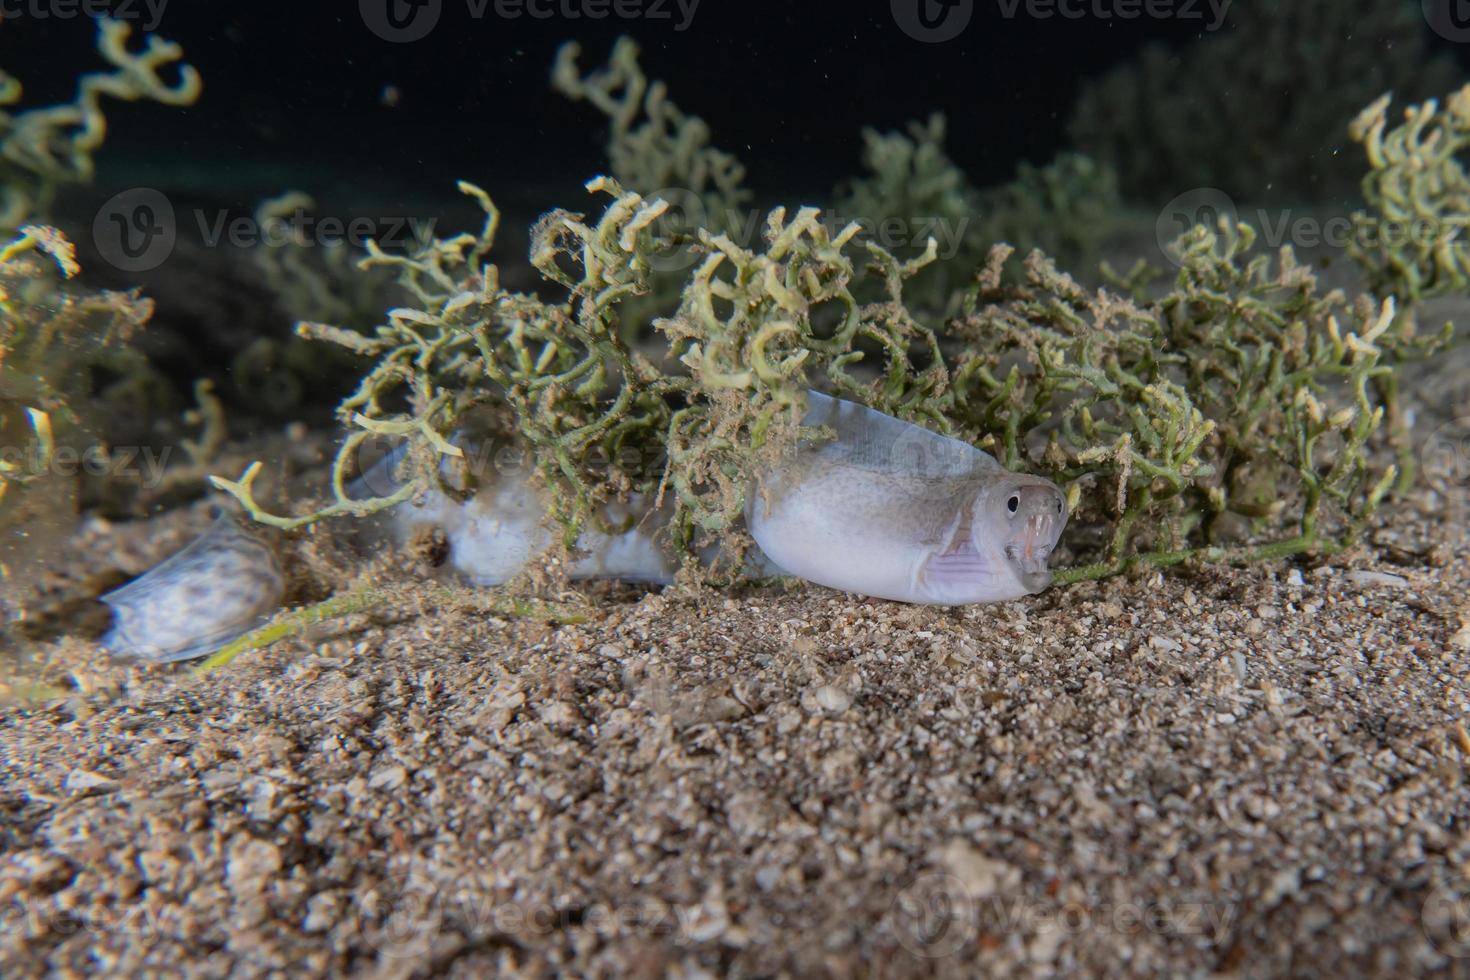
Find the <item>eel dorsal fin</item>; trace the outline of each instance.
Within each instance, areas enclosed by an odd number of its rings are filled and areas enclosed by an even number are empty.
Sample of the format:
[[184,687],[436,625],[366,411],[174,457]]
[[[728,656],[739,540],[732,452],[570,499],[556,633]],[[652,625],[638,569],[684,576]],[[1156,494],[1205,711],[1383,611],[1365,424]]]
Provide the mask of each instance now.
[[829,426],[836,431],[836,439],[812,445],[807,451],[830,462],[874,471],[933,479],[969,476],[1003,469],[992,456],[963,441],[942,435],[859,404],[809,390],[804,426]]

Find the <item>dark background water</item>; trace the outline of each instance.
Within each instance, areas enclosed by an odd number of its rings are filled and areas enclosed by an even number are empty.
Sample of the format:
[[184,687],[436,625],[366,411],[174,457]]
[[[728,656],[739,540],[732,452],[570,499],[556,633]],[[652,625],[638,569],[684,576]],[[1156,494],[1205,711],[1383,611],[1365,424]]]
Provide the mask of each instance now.
[[[612,4],[583,0],[522,4],[490,2],[477,17],[469,0],[444,0],[436,26],[420,40],[395,44],[373,33],[355,0],[235,3],[170,0],[157,22],[157,33],[179,42],[204,76],[206,91],[196,107],[180,111],[146,104],[109,107],[112,130],[101,164],[104,183],[148,175],[163,183],[249,197],[294,183],[322,196],[349,187],[411,203],[460,178],[476,180],[498,195],[525,196],[545,206],[567,202],[582,180],[604,169],[601,115],[550,90],[547,77],[559,44],[580,40],[587,69],[600,62],[620,33],[637,38],[649,76],[667,81],[676,103],[710,122],[718,145],[737,155],[750,168],[752,185],[769,193],[821,193],[858,169],[863,125],[893,128],[938,109],[948,114],[950,153],[980,186],[1008,180],[1019,160],[1045,161],[1065,144],[1064,123],[1081,84],[1155,39],[1179,44],[1203,35],[1214,14],[1203,0],[1168,17],[1034,16],[1022,4],[1011,17],[1000,0],[975,2],[967,26],[953,39],[930,44],[906,34],[889,1],[762,3],[745,0],[700,0],[688,17],[673,0],[627,4],[640,16],[618,16]],[[83,19],[25,14],[29,8],[54,11],[57,0],[6,0],[20,15],[0,26],[0,65],[26,83],[29,104],[67,97],[77,71],[96,65],[91,26]],[[149,24],[143,3],[130,8],[111,6]],[[383,104],[389,86],[401,93],[395,107]],[[935,16],[963,14],[934,5]]]

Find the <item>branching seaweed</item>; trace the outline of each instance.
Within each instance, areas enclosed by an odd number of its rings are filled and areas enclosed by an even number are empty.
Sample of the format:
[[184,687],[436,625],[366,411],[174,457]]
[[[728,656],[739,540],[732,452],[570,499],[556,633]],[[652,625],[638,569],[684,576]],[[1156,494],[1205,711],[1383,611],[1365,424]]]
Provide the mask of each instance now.
[[[658,324],[690,375],[666,375],[626,346],[616,328],[619,303],[647,291],[650,256],[675,245],[652,230],[667,203],[647,200],[602,177],[588,187],[613,198],[595,225],[564,210],[545,215],[533,231],[532,262],[548,282],[565,288],[566,302],[554,304],[501,288],[496,266],[480,263],[492,244],[500,216],[482,190],[460,185],[484,206],[488,218],[480,235],[435,241],[414,256],[388,256],[374,248],[366,264],[395,266],[417,306],[395,309],[372,338],[320,324],[302,324],[301,333],[332,340],[375,359],[375,365],[341,410],[355,429],[339,451],[333,477],[334,503],[299,518],[266,513],[251,493],[257,465],[237,481],[215,480],[261,520],[286,528],[342,513],[365,514],[399,503],[437,480],[440,458],[461,454],[446,438],[473,409],[490,404],[509,414],[513,429],[530,445],[568,546],[608,498],[673,490],[679,541],[691,546],[700,531],[719,533],[733,525],[743,503],[742,476],[763,455],[787,448],[797,436],[801,400],[810,381],[801,365],[810,352],[819,352],[828,381],[849,394],[865,391],[843,368],[863,357],[860,340],[883,347],[890,367],[881,388],[863,396],[908,414],[905,396],[933,381],[911,368],[908,346],[920,341],[938,366],[937,340],[902,307],[901,282],[933,257],[932,252],[904,264],[872,244],[873,274],[888,285],[888,301],[861,306],[847,287],[856,274],[849,250],[856,226],[832,239],[812,208],[788,221],[780,208],[767,221],[765,251],[744,250],[724,236],[702,231],[701,245],[711,253],[694,273],[678,314]],[[374,433],[410,437],[415,476],[389,497],[355,500],[346,489],[361,444]],[[812,313],[817,307],[836,309],[843,319],[827,340],[816,336]]]
[[[258,519],[287,528],[338,514],[366,514],[399,503],[435,483],[450,493],[471,493],[477,473],[452,435],[480,411],[528,445],[567,549],[607,502],[642,494],[671,504],[675,544],[691,557],[713,541],[738,545],[739,518],[754,471],[820,433],[799,427],[807,387],[820,387],[983,446],[1012,468],[1040,471],[1064,486],[1075,515],[1063,543],[1077,565],[1060,576],[1065,581],[1190,560],[1252,560],[1341,550],[1356,541],[1393,487],[1398,468],[1382,460],[1384,419],[1396,413],[1395,369],[1448,337],[1416,337],[1410,307],[1430,286],[1378,298],[1325,290],[1289,248],[1262,254],[1248,225],[1197,226],[1173,245],[1180,269],[1170,284],[1141,266],[1126,278],[1127,293],[1085,289],[1039,251],[1026,257],[1019,282],[1002,274],[1013,248],[993,246],[967,289],[946,305],[960,314],[942,325],[904,294],[910,279],[937,260],[935,240],[906,256],[862,237],[858,222],[835,229],[816,208],[770,211],[759,243],[742,242],[716,226],[673,232],[661,222],[671,203],[605,176],[587,184],[605,203],[596,218],[561,210],[544,215],[532,231],[531,261],[547,285],[535,296],[506,290],[489,261],[500,214],[481,189],[461,183],[487,215],[480,233],[433,240],[401,256],[370,246],[365,268],[393,270],[409,300],[369,334],[318,323],[300,324],[301,335],[334,341],[373,364],[340,411],[351,430],[332,468],[332,501],[316,511],[286,518],[266,512],[251,491],[259,463],[238,481],[216,480]],[[646,131],[632,127],[639,111],[657,117],[667,102],[649,91],[628,47],[620,46],[610,70],[577,80],[568,48],[558,66],[559,84],[599,104],[615,121],[621,175],[656,181],[703,151],[705,134],[689,145],[669,135],[684,117]],[[681,282],[679,305],[653,324],[677,372],[658,367],[634,349],[622,327],[627,305],[649,295],[662,259],[679,250],[698,259]],[[400,489],[384,498],[358,499],[347,490],[361,444],[376,433],[409,442]],[[1396,142],[1378,127],[1371,140],[1386,147],[1379,171],[1437,161],[1450,136]],[[1458,172],[1450,170],[1428,197],[1447,221],[1464,214],[1464,201],[1442,193]],[[1435,253],[1403,258],[1436,290]],[[684,163],[644,159],[682,151]]]
[[863,176],[838,188],[835,213],[863,224],[865,234],[879,229],[905,229],[906,242],[879,240],[901,258],[915,258],[926,246],[919,230],[931,229],[941,237],[940,261],[931,264],[908,292],[911,306],[954,314],[958,293],[973,281],[974,268],[982,263],[992,243],[1007,242],[1023,254],[1037,248],[1071,268],[1088,269],[1096,266],[1104,239],[1114,230],[1122,205],[1113,168],[1078,154],[1064,153],[1042,167],[1022,162],[1010,183],[978,191],[944,149],[946,118],[936,112],[926,123],[910,122],[903,133],[864,129]]
[[1470,287],[1470,240],[1466,240],[1470,217],[1470,180],[1461,157],[1470,142],[1470,85],[1448,97],[1443,107],[1434,99],[1407,109],[1402,125],[1388,129],[1389,94],[1377,99],[1354,120],[1349,133],[1364,147],[1371,169],[1362,184],[1363,195],[1373,210],[1354,213],[1355,232],[1349,250],[1369,271],[1375,287],[1410,302]]
[[1082,85],[1067,128],[1074,147],[1117,168],[1125,197],[1157,206],[1188,188],[1216,188],[1240,201],[1299,204],[1337,200],[1353,192],[1359,175],[1350,153],[1345,153],[1342,126],[1362,105],[1389,88],[1414,100],[1424,99],[1458,84],[1464,73],[1449,50],[1437,50],[1428,21],[1454,17],[1452,6],[1393,0],[1257,0],[1218,6],[1220,18],[1228,18],[1228,29],[1202,32],[1185,45],[1148,43],[1136,59]]
[[[585,225],[580,215],[557,211],[544,217],[533,233],[532,260],[548,281],[566,287],[568,300],[558,305],[501,288],[497,267],[483,262],[493,244],[500,216],[487,194],[470,184],[459,185],[483,206],[487,217],[480,234],[432,241],[409,255],[388,255],[372,244],[363,266],[393,268],[416,305],[394,309],[372,337],[328,325],[305,323],[297,328],[302,335],[332,340],[376,361],[355,392],[344,401],[340,413],[355,429],[338,454],[333,481],[335,500],[326,510],[294,519],[265,514],[249,490],[258,470],[254,466],[237,482],[215,482],[240,497],[259,519],[287,528],[337,513],[367,514],[418,493],[437,477],[439,458],[463,455],[446,437],[471,410],[489,404],[511,411],[552,491],[554,510],[572,539],[607,491],[594,488],[587,463],[595,448],[611,459],[627,458],[617,450],[636,433],[656,428],[669,412],[660,392],[676,384],[630,353],[616,332],[616,307],[620,299],[646,290],[649,225],[663,209],[663,202],[647,202],[608,179],[588,185],[615,197],[597,225]],[[361,444],[373,435],[409,436],[417,475],[387,498],[353,500],[346,489]],[[639,462],[618,481],[647,487],[652,480]]]
[[1034,467],[1069,489],[1077,529],[1067,539],[1075,554],[1094,563],[1072,577],[1112,574],[1138,564],[1167,565],[1193,557],[1210,559],[1334,552],[1355,542],[1398,475],[1396,465],[1373,468],[1367,452],[1384,419],[1385,405],[1373,383],[1399,360],[1444,338],[1415,339],[1395,313],[1394,300],[1348,302],[1340,291],[1321,293],[1311,272],[1285,247],[1274,257],[1252,253],[1253,229],[1223,224],[1216,232],[1198,226],[1177,243],[1182,264],[1174,288],[1146,308],[1104,290],[1089,294],[1037,252],[1026,261],[1026,285],[1018,291],[998,288],[1005,249],[998,249],[955,329],[972,343],[955,368],[956,412],[966,415],[968,429],[1010,467]]
[[862,133],[864,175],[838,189],[835,206],[839,213],[860,216],[876,224],[888,216],[920,216],[949,221],[964,227],[981,208],[980,195],[963,172],[948,156],[943,148],[947,123],[943,114],[933,113],[925,123],[910,121],[904,133],[865,128]]
[[1117,177],[1111,166],[1080,154],[1062,153],[1049,163],[1040,167],[1022,163],[1013,182],[981,195],[982,219],[978,237],[988,246],[1001,241],[1026,252],[1037,248],[1067,267],[1083,271],[1095,268],[1107,237],[1115,231],[1122,206]]
[[709,127],[703,120],[680,111],[670,99],[663,82],[650,82],[639,65],[637,44],[625,36],[616,43],[605,67],[583,78],[575,66],[581,47],[571,42],[560,48],[552,76],[553,87],[570,98],[589,101],[609,118],[611,128],[606,148],[613,177],[623,186],[646,196],[678,190],[694,200],[673,202],[680,206],[697,205],[705,219],[698,224],[715,231],[734,232],[742,208],[752,195],[744,186],[745,168],[734,156],[711,145]]
[[113,387],[99,389],[92,375],[98,365],[118,366],[137,375],[146,368],[146,359],[127,344],[152,314],[152,303],[133,292],[88,292],[68,281],[78,272],[71,243],[55,228],[30,224],[0,250],[0,532],[25,527],[25,534],[5,533],[0,540],[0,593],[11,568],[33,561],[35,552],[68,530],[76,515],[78,470],[107,465],[106,437]]
[[[99,18],[97,50],[114,69],[81,76],[75,99],[69,103],[15,113],[0,108],[0,233],[45,216],[57,191],[65,185],[89,182],[95,170],[94,155],[106,138],[107,122],[101,106],[104,97],[124,101],[152,100],[166,105],[181,106],[195,103],[202,89],[201,77],[192,66],[180,63],[181,47],[150,35],[142,52],[134,53],[127,47],[132,28],[124,21]],[[15,106],[22,97],[21,83],[0,71],[0,107]],[[178,78],[171,83],[163,78],[163,72],[176,68]]]
[[[304,217],[316,208],[312,197],[300,192],[289,192],[259,203],[254,214],[254,225],[266,232],[251,256],[279,307],[295,322],[329,322],[350,330],[374,326],[382,311],[401,298],[395,287],[392,269],[361,270],[357,266],[363,253],[346,241],[309,242],[302,231]],[[300,410],[312,391],[336,383],[347,385],[364,367],[345,347],[311,342],[298,336],[284,337],[260,336],[239,351],[230,366],[229,376],[238,393],[251,403],[285,415]]]

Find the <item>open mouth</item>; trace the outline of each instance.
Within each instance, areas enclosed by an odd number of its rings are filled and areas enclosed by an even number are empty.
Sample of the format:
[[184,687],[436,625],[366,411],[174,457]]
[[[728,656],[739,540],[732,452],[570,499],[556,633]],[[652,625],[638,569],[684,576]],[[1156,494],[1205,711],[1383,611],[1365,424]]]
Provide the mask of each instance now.
[[1041,557],[1030,553],[1013,543],[1005,548],[1006,557],[1015,564],[1020,581],[1030,593],[1040,592],[1049,585],[1052,576],[1048,567],[1049,551]]
[[1037,593],[1042,591],[1050,584],[1051,574],[1045,563],[1038,561],[1022,563],[1019,576],[1021,582],[1029,593]]

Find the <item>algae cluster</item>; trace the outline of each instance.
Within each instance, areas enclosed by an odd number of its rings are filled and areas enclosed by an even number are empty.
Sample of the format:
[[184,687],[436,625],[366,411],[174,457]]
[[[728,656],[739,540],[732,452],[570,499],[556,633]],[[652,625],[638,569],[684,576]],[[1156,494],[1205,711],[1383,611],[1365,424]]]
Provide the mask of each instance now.
[[[149,100],[174,107],[195,103],[203,88],[198,70],[181,62],[182,50],[178,45],[149,34],[142,52],[129,50],[131,27],[123,21],[100,18],[97,50],[112,69],[81,76],[72,102],[11,112],[24,96],[21,82],[0,70],[0,231],[9,231],[45,215],[60,188],[89,181],[95,173],[95,155],[105,140],[107,129],[103,98],[125,101]],[[170,83],[162,74],[175,69],[178,77]]]
[[[1076,516],[1063,543],[1075,565],[1063,578],[1111,574],[1139,564],[1329,552],[1351,544],[1407,473],[1395,371],[1447,340],[1448,331],[1418,335],[1416,302],[1465,284],[1466,179],[1461,165],[1470,89],[1410,109],[1402,126],[1388,127],[1385,99],[1372,104],[1350,128],[1369,159],[1359,229],[1418,220],[1434,233],[1405,241],[1360,235],[1356,251],[1373,291],[1359,297],[1324,289],[1288,248],[1262,254],[1248,225],[1197,226],[1175,242],[1173,280],[1142,264],[1122,275],[1104,266],[1105,289],[1080,286],[1119,204],[1118,178],[1107,164],[1069,153],[994,190],[975,189],[944,151],[942,116],[899,133],[865,132],[864,175],[836,189],[833,209],[776,207],[753,220],[744,168],[641,70],[633,43],[621,41],[605,67],[581,76],[574,44],[561,51],[552,83],[608,117],[611,175],[588,182],[589,211],[553,210],[532,228],[531,262],[543,280],[535,295],[506,289],[490,257],[501,215],[484,190],[461,183],[486,214],[479,232],[419,241],[391,253],[373,244],[351,272],[344,252],[309,258],[286,249],[258,256],[267,277],[302,316],[298,336],[358,358],[363,377],[338,412],[350,430],[333,464],[331,501],[289,517],[270,513],[253,495],[258,463],[237,480],[215,479],[259,520],[285,527],[393,506],[435,482],[462,493],[494,475],[450,438],[474,416],[524,441],[544,482],[567,549],[607,501],[638,494],[672,505],[674,543],[690,558],[715,541],[740,554],[739,516],[753,471],[823,433],[800,428],[805,391],[813,385],[982,445],[1011,467],[1042,473],[1065,487]],[[79,425],[95,392],[80,374],[104,355],[124,359],[112,374],[133,385],[149,375],[126,342],[150,312],[137,294],[82,294],[58,282],[74,268],[65,239],[42,224],[29,224],[4,254],[5,427],[46,458],[58,444],[58,420]],[[150,37],[141,55],[127,51],[125,27],[102,21],[98,47],[117,70],[84,78],[74,105],[4,117],[7,215],[34,216],[62,183],[87,178],[102,132],[101,95],[184,104],[199,94],[198,75],[186,65],[170,85],[158,73],[181,57],[177,47]],[[370,438],[407,441],[406,483],[385,498],[353,499],[347,489]],[[942,222],[957,246],[942,253],[935,235],[894,246],[871,233],[887,219]],[[200,389],[215,444],[223,437],[219,402]],[[290,195],[261,205],[264,218],[308,203]],[[373,327],[362,318],[393,295],[404,299]],[[309,353],[299,344],[257,352],[265,360]],[[202,442],[189,453],[195,469],[214,454]],[[29,479],[13,467],[0,474],[7,487]],[[1044,245],[1021,256],[1015,243]]]
[[1368,271],[1373,289],[1412,302],[1465,289],[1470,283],[1470,245],[1464,236],[1470,221],[1470,180],[1460,156],[1470,142],[1470,88],[1463,88],[1446,99],[1443,108],[1435,98],[1406,109],[1404,123],[1390,130],[1387,117],[1390,95],[1379,97],[1352,121],[1351,138],[1363,145],[1371,168],[1362,183],[1363,196],[1372,209],[1354,213],[1355,232],[1349,243],[1353,254]]
[[[152,303],[135,292],[77,290],[66,282],[77,270],[70,243],[50,226],[26,225],[15,239],[0,249],[0,599],[10,592],[14,570],[37,566],[57,540],[69,532],[77,511],[79,478],[84,474],[100,476],[115,469],[105,436],[111,417],[151,375],[145,359],[128,345],[152,313]],[[94,374],[101,368],[119,380],[99,389]]]
[[[1062,577],[1108,575],[1137,565],[1329,552],[1352,544],[1403,473],[1378,453],[1392,442],[1384,420],[1397,418],[1395,370],[1446,340],[1448,332],[1419,337],[1413,304],[1423,289],[1351,297],[1324,289],[1288,248],[1263,255],[1247,225],[1193,228],[1173,245],[1179,268],[1172,282],[1143,265],[1090,292],[1038,250],[1007,270],[1011,247],[998,243],[954,277],[964,285],[940,302],[911,301],[910,289],[937,260],[937,241],[902,255],[870,239],[862,221],[834,229],[817,208],[770,210],[757,243],[732,238],[744,191],[739,164],[710,145],[708,126],[674,108],[662,86],[647,84],[626,41],[606,68],[582,79],[569,46],[556,64],[555,84],[611,116],[613,175],[589,182],[593,214],[554,210],[533,229],[531,258],[547,287],[535,296],[504,289],[489,257],[500,215],[482,189],[464,184],[487,213],[483,229],[393,256],[372,247],[364,269],[392,268],[411,299],[369,335],[303,322],[301,334],[337,342],[374,362],[340,413],[352,430],[335,462],[332,503],[296,517],[270,515],[252,495],[258,463],[239,481],[217,480],[259,519],[288,528],[339,513],[361,514],[397,503],[442,478],[443,460],[460,460],[457,488],[486,475],[449,438],[470,414],[486,409],[528,444],[569,547],[603,501],[640,493],[674,501],[674,541],[691,556],[707,542],[734,538],[750,475],[759,465],[822,433],[799,429],[806,388],[814,385],[982,445],[1013,467],[1039,472],[1064,486],[1077,516],[1064,540],[1077,566]],[[963,215],[978,199],[940,149],[942,121],[900,136],[868,135],[868,177],[848,186],[848,198],[874,215],[931,210]],[[405,485],[386,499],[354,500],[345,492],[363,443],[374,434],[402,438],[411,445]],[[1412,139],[1417,117],[1411,111],[1408,134],[1371,127],[1369,205],[1382,216],[1393,166],[1418,167],[1459,145]],[[1079,210],[1059,172],[1113,187],[1105,169],[1068,157],[1048,171],[1028,170],[1026,206],[1043,216]],[[1421,206],[1463,215],[1456,180],[1415,184]],[[668,223],[670,187],[696,201],[709,226]],[[648,303],[674,276],[678,291],[650,315]],[[1424,276],[1441,251],[1401,259]]]
[[[0,599],[11,593],[15,569],[36,567],[73,525],[81,476],[105,477],[120,470],[113,453],[117,422],[157,403],[156,391],[167,384],[134,345],[136,335],[153,313],[153,303],[138,292],[94,291],[77,286],[75,249],[60,231],[44,222],[59,189],[89,180],[107,130],[103,99],[185,105],[195,101],[202,87],[196,70],[182,63],[178,46],[151,36],[139,51],[130,50],[130,28],[117,20],[99,20],[97,50],[111,69],[81,76],[72,102],[20,110],[21,82],[0,71],[0,232],[11,239],[0,248]],[[173,82],[163,76],[176,69]]]

